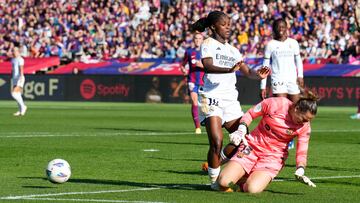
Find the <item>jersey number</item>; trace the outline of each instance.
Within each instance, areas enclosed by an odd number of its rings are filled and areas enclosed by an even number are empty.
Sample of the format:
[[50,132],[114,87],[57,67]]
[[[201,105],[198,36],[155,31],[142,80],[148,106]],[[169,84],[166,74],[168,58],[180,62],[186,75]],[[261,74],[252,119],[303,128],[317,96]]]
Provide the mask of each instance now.
[[218,106],[219,101],[213,98],[208,98],[209,100],[209,106],[215,105],[213,106]]

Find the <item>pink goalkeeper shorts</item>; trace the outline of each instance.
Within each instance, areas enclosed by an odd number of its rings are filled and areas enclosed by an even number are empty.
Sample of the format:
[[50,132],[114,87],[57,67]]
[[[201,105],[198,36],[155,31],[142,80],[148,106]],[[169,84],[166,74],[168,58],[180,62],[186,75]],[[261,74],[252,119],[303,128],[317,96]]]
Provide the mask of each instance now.
[[273,180],[278,174],[284,166],[285,162],[285,160],[282,156],[269,154],[270,153],[264,153],[258,152],[252,149],[250,150],[244,150],[244,146],[240,145],[237,155],[236,153],[230,160],[235,161],[241,165],[244,169],[247,174],[247,175],[251,175],[252,172],[257,171],[264,171],[268,173]]

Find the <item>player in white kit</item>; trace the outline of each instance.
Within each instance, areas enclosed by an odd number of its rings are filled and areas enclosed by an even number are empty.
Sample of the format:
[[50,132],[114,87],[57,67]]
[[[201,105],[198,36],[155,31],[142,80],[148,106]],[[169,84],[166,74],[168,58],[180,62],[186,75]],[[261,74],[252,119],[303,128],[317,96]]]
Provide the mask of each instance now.
[[[299,45],[297,41],[293,39],[288,37],[287,32],[287,25],[285,20],[281,19],[275,20],[273,25],[274,37],[271,41],[269,41],[265,48],[264,59],[263,65],[271,67],[271,86],[272,92],[274,96],[279,96],[288,97],[291,101],[295,102],[299,99],[300,93],[299,85],[300,87],[304,87],[303,75],[303,67],[302,60],[300,56],[300,50]],[[266,83],[267,79],[266,78],[261,81],[261,95],[262,99],[266,99]]]
[[214,190],[214,184],[220,172],[221,156],[222,143],[223,139],[222,126],[230,133],[237,131],[239,124],[239,120],[243,114],[240,104],[237,99],[238,97],[238,92],[236,88],[236,71],[240,70],[245,76],[260,79],[267,77],[270,71],[267,67],[263,67],[257,71],[252,71],[244,62],[239,50],[229,44],[227,40],[231,34],[230,19],[226,14],[220,11],[214,11],[209,13],[207,17],[202,18],[193,24],[193,29],[202,33],[207,28],[211,29],[211,36],[205,40],[201,46],[201,57],[205,72],[203,79],[204,85],[199,93],[200,95],[200,107],[201,111],[199,116],[202,123],[205,123],[210,145],[207,158],[208,162],[208,173]]
[[12,67],[12,90],[11,94],[17,103],[19,108],[17,112],[12,115],[17,116],[24,116],[27,110],[27,106],[25,105],[21,94],[22,94],[23,87],[25,82],[24,71],[24,60],[20,55],[19,48],[15,47],[13,50],[13,57],[11,61]]
[[[288,37],[287,32],[287,24],[285,20],[281,19],[274,20],[273,26],[274,38],[270,41],[268,43],[265,48],[263,65],[266,66],[271,67],[271,88],[272,92],[275,97],[285,97],[289,98],[293,102],[297,102],[300,97],[300,88],[304,88],[303,71],[303,67],[302,60],[300,54],[300,50],[299,45],[297,41],[293,39]],[[266,78],[261,81],[260,90],[261,88],[261,98],[264,99],[266,98],[266,84],[267,80]],[[289,148],[294,148],[294,141],[289,143]]]

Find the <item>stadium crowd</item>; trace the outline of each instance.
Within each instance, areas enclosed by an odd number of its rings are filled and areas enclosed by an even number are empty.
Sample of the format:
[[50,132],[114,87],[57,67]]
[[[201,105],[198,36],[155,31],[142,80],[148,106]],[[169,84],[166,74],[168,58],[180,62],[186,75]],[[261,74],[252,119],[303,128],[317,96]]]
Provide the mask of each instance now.
[[77,60],[86,61],[97,59],[122,58],[158,58],[162,57],[171,59],[182,58],[187,47],[191,46],[192,38],[189,25],[212,10],[221,10],[228,14],[232,19],[233,34],[230,43],[236,47],[248,58],[257,58],[262,57],[265,44],[272,36],[271,24],[273,20],[281,17],[285,18],[291,31],[289,36],[298,40],[301,47],[301,53],[305,63],[358,63],[360,59],[360,50],[359,33],[356,29],[352,1],[346,0],[306,0],[302,1],[290,0],[286,1],[260,0],[220,0],[216,1],[196,0],[63,0],[29,0],[25,1],[17,0],[2,0],[0,4],[0,56],[7,55],[13,46],[20,46],[22,56],[40,57],[59,56],[64,60],[73,61]]

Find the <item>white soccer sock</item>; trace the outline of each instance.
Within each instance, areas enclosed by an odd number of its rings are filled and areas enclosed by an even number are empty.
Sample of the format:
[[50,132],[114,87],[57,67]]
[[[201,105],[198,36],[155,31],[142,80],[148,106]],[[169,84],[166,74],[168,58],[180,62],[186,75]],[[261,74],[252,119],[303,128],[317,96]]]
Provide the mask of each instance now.
[[11,94],[12,96],[16,101],[18,105],[20,113],[24,108],[25,104],[24,103],[20,92],[12,92]]
[[208,167],[208,173],[211,183],[211,184],[215,183],[220,173],[220,167],[216,168],[214,168]]

